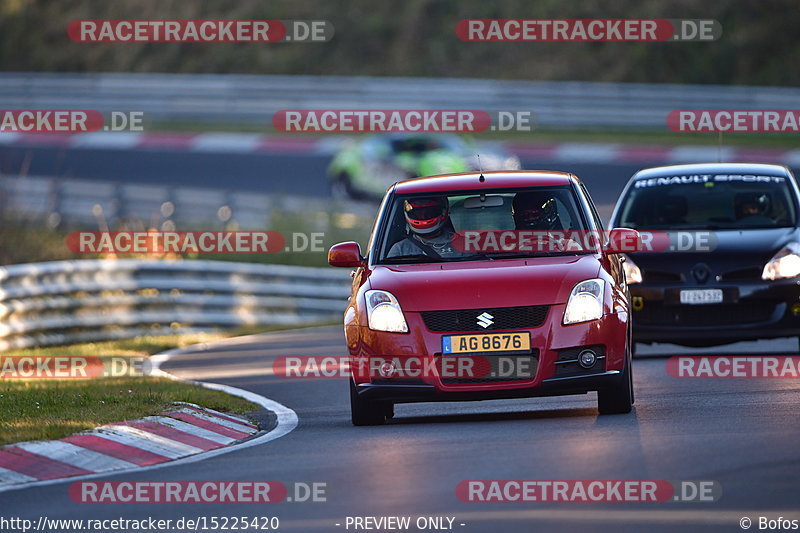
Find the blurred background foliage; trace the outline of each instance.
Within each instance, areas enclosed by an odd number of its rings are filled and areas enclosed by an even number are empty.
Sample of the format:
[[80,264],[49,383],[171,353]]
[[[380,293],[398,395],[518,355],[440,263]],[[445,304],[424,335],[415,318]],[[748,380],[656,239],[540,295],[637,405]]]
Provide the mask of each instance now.
[[[800,52],[800,4],[795,0],[718,0],[706,2],[691,0],[507,0],[491,2],[480,0],[409,0],[398,2],[319,0],[265,1],[259,0],[222,0],[211,2],[188,2],[184,0],[0,0],[0,71],[149,72],[353,75],[494,78],[534,80],[581,80],[621,82],[777,85],[800,85],[800,71],[793,67]],[[463,18],[714,18],[722,24],[723,34],[719,41],[682,43],[475,43],[460,41],[455,34],[456,23]],[[324,19],[333,22],[336,34],[330,43],[266,44],[72,43],[65,34],[69,21],[80,19],[216,19],[222,17],[228,19]]]

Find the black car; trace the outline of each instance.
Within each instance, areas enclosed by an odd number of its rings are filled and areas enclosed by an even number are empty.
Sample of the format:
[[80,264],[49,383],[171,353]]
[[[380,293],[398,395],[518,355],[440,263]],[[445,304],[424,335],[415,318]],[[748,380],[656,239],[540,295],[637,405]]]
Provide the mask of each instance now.
[[624,265],[632,299],[634,341],[643,343],[666,342],[692,346],[710,346],[740,341],[800,335],[800,240],[798,186],[792,173],[786,166],[743,163],[705,163],[656,167],[639,171],[629,181],[615,207],[610,226],[638,229],[650,246],[637,253],[629,254]]

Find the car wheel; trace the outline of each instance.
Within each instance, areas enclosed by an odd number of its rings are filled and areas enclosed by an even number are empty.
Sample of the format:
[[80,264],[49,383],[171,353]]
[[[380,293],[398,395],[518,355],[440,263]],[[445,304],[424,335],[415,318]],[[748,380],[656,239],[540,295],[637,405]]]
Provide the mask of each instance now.
[[606,389],[598,391],[598,408],[601,415],[620,414],[625,414],[631,412],[634,399],[633,394],[632,372],[631,367],[631,358],[626,358],[625,366],[619,384],[613,388]]
[[[351,420],[353,425],[358,426],[362,426],[379,425],[384,423],[387,417],[387,403],[359,398],[353,380],[350,380],[350,392]],[[393,411],[392,405],[388,403],[388,410]]]

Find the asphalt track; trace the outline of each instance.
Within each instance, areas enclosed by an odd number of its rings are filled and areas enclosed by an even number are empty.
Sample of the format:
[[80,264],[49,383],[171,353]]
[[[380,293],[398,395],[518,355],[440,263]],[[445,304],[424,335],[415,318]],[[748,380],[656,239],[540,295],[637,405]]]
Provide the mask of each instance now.
[[[68,483],[7,492],[0,498],[1,517],[127,519],[229,516],[279,516],[282,531],[344,531],[347,516],[455,516],[454,530],[466,532],[589,531],[617,532],[740,531],[739,520],[747,515],[757,530],[759,517],[800,519],[798,500],[800,461],[797,401],[800,383],[791,379],[674,379],[665,372],[666,358],[652,355],[668,346],[649,347],[639,352],[652,354],[634,362],[636,402],[633,414],[598,417],[595,395],[449,404],[414,404],[397,406],[396,418],[385,426],[358,428],[350,426],[346,379],[290,379],[272,374],[272,360],[284,355],[344,355],[341,327],[334,326],[252,336],[216,345],[198,346],[165,364],[164,369],[178,376],[226,384],[264,395],[296,411],[300,426],[277,440],[196,463],[106,478],[116,480],[256,480],[326,482],[328,501],[263,505],[131,504],[122,505],[74,504],[67,495]],[[465,503],[455,497],[458,481],[471,479],[616,479],[713,480],[723,488],[717,502],[615,503]],[[790,350],[794,344],[786,340],[737,345],[743,353]]]
[[[241,153],[233,152],[223,153],[170,150],[132,150],[76,148],[62,148],[55,146],[0,146],[0,172],[12,175],[20,174],[89,179],[128,183],[142,183],[219,188],[237,191],[253,191],[326,197],[330,195],[330,188],[326,172],[331,156],[323,153],[291,153],[269,152]],[[616,163],[586,163],[566,164],[562,162],[523,158],[522,163],[523,168],[535,170],[559,170],[573,172],[586,182],[595,202],[602,206],[612,206],[626,182],[635,171],[647,165]]]
[[[221,383],[253,391],[293,409],[300,418],[297,429],[275,441],[190,464],[106,478],[118,480],[265,480],[327,483],[328,502],[261,505],[79,505],[67,496],[67,483],[8,492],[0,495],[0,516],[30,518],[163,518],[227,516],[278,516],[282,531],[355,531],[344,527],[346,516],[454,516],[456,532],[539,531],[741,531],[739,519],[748,516],[757,530],[759,517],[800,519],[800,429],[798,411],[799,380],[739,379],[678,380],[666,375],[664,352],[699,353],[667,346],[641,347],[634,365],[637,402],[633,414],[600,418],[597,413],[595,395],[470,403],[400,405],[395,419],[384,427],[356,428],[350,425],[345,379],[286,379],[270,373],[273,358],[286,355],[345,355],[340,326],[256,336],[215,346],[199,347],[165,365],[165,369],[182,377]],[[324,171],[330,157],[324,154],[238,153],[223,154],[170,151],[134,151],[2,146],[0,150],[0,169],[4,172],[118,181],[295,193],[324,197],[330,193]],[[457,482],[470,479],[623,479],[713,480],[722,486],[722,499],[712,503],[466,503],[456,497]],[[523,159],[524,168],[570,170],[583,178],[606,215],[628,177],[641,165],[587,163],[574,165]],[[736,344],[739,353],[795,352],[795,340]],[[261,411],[257,417],[269,425],[270,415]],[[731,353],[727,346],[711,353]]]

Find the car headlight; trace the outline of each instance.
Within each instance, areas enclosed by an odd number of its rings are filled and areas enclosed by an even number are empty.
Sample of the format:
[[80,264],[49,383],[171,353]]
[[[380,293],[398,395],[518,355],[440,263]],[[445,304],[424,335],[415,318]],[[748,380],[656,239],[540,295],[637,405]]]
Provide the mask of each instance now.
[[775,280],[796,277],[800,275],[800,244],[796,242],[791,242],[783,247],[765,266],[762,273],[762,279],[767,280]]
[[625,256],[625,260],[622,264],[627,284],[642,283],[643,279],[641,271],[637,265],[631,260],[629,256]]
[[395,296],[386,291],[378,290],[368,290],[365,294],[369,327],[372,330],[392,332],[407,332],[408,328],[402,310]]
[[583,281],[576,284],[572,290],[564,313],[563,324],[571,324],[595,320],[601,318],[603,314],[603,308],[604,280],[597,278]]

